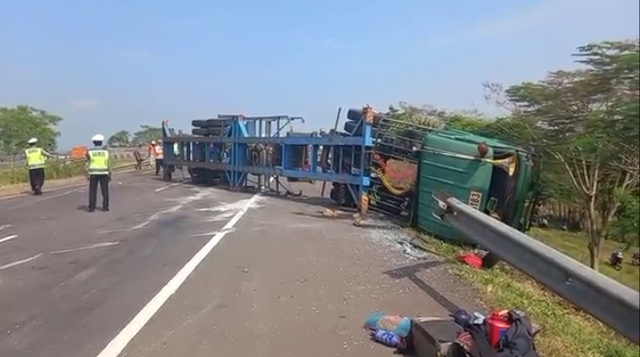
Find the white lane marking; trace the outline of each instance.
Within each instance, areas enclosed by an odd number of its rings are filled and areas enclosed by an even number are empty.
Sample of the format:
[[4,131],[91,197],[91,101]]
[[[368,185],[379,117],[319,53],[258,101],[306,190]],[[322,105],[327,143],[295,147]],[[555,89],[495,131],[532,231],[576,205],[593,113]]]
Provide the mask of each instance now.
[[9,241],[18,237],[18,235],[11,235],[1,238],[0,239],[0,244],[5,242]]
[[96,357],[117,357],[171,296],[175,293],[191,274],[213,249],[235,225],[247,211],[259,198],[261,194],[255,194],[236,215],[199,250],[186,264],[138,313],[109,343]]
[[245,199],[233,203],[229,203],[221,202],[217,207],[203,208],[197,209],[197,211],[202,212],[220,212],[220,213],[206,221],[210,222],[221,221],[225,221],[231,218],[236,212],[244,207],[249,200],[250,199]]
[[0,271],[14,267],[31,261],[36,259],[42,255],[42,252],[31,257],[18,261],[17,261],[0,266]]
[[224,232],[226,234],[227,234],[232,232],[236,230],[233,228],[231,228],[227,230],[222,230],[218,231],[201,233],[193,234],[192,237],[209,236]]
[[114,242],[106,242],[93,244],[85,246],[83,246],[71,249],[52,251],[51,254],[61,254],[80,251],[112,246],[119,244],[119,240]]
[[155,189],[154,192],[160,192],[171,188],[181,184],[182,183],[174,183],[167,186],[165,186]]
[[4,224],[6,225],[1,225],[0,228],[0,230],[7,229],[5,228],[9,228],[12,226],[9,224]]

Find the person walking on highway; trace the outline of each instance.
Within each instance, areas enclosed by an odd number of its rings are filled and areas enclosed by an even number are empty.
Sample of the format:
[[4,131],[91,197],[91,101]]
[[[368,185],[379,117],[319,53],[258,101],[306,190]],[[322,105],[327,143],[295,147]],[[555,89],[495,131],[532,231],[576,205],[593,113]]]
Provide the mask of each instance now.
[[38,139],[34,137],[28,140],[28,147],[25,151],[25,162],[28,169],[29,179],[32,192],[36,195],[42,195],[42,189],[45,179],[45,166],[47,158],[51,158],[55,157],[36,145]]
[[109,155],[109,151],[103,147],[104,136],[100,134],[96,134],[92,139],[94,147],[88,150],[86,155],[87,165],[87,170],[89,181],[89,201],[88,212],[95,212],[98,185],[99,185],[103,199],[102,204],[103,211],[109,211],[109,184],[111,177],[111,168]]
[[161,167],[164,173],[164,159],[162,142],[158,142],[155,146],[155,166],[156,164],[155,171],[155,175],[158,176]]
[[142,154],[142,145],[140,144],[139,143],[134,151],[134,157],[136,161],[136,164],[135,169],[137,170],[141,170],[142,168],[142,161],[143,163]]

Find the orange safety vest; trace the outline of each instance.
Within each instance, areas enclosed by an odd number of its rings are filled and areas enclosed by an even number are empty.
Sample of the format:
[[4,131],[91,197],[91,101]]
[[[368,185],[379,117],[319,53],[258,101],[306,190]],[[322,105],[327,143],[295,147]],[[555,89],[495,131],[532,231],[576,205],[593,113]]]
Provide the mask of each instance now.
[[155,150],[157,160],[158,159],[163,159],[163,149],[162,145],[156,145]]

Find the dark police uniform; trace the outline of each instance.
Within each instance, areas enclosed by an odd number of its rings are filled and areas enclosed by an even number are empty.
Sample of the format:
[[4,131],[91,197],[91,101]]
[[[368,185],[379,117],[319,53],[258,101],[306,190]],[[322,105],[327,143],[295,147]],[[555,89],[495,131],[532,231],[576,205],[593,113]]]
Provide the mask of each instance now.
[[107,149],[97,147],[88,150],[87,154],[89,181],[89,212],[93,212],[95,210],[97,197],[97,189],[99,184],[103,200],[103,211],[109,211],[109,192],[110,170],[110,166],[109,153]]

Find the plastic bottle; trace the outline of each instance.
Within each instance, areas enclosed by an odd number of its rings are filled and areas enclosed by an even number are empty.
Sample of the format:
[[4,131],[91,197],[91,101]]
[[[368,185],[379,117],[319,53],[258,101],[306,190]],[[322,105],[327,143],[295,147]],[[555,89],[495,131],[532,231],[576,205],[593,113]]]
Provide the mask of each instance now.
[[395,348],[399,346],[400,344],[400,338],[394,334],[388,331],[384,330],[377,330],[372,336],[374,340],[386,346]]
[[484,315],[478,312],[474,312],[472,322],[470,322],[474,325],[482,325],[484,322],[486,318]]
[[509,314],[508,310],[503,310],[501,311],[493,311],[484,321],[486,328],[489,341],[492,347],[496,348],[499,347],[501,339],[506,333],[508,329],[511,325],[509,318]]

